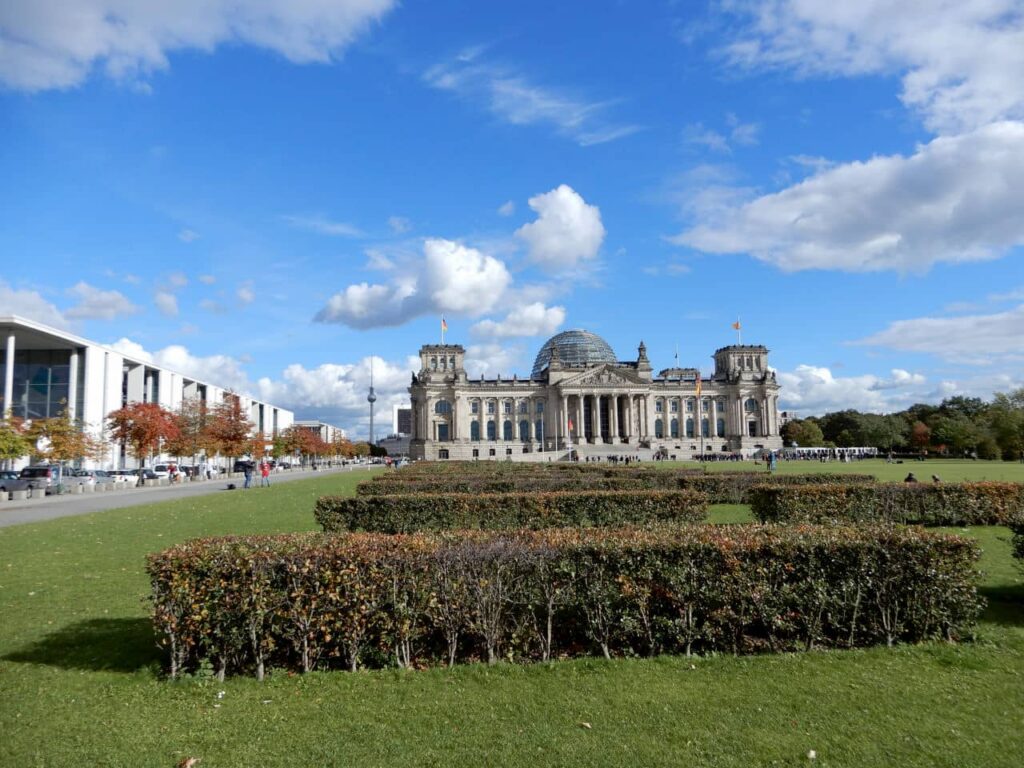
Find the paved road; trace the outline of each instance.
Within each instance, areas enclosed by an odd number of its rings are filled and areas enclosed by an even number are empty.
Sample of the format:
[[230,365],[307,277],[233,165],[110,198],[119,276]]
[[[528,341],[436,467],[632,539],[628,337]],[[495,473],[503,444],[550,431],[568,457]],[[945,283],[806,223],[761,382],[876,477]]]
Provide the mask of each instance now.
[[[9,526],[144,504],[216,493],[225,490],[229,482],[241,487],[244,480],[239,473],[235,477],[179,485],[122,490],[82,495],[64,495],[14,502],[8,501],[0,504],[0,528]],[[380,465],[359,465],[354,467],[336,468],[318,471],[292,471],[276,473],[271,478],[272,484],[348,472],[364,472],[377,469]],[[253,483],[260,481],[257,475]]]

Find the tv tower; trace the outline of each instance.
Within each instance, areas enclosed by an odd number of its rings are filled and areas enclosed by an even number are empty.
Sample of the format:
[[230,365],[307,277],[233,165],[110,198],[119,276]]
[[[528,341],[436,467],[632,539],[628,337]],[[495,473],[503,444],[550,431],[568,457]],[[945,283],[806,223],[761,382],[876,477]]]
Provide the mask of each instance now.
[[377,399],[374,391],[373,380],[373,357],[371,354],[370,365],[370,381],[369,392],[367,398],[370,408],[369,439],[369,444],[374,445],[374,404]]

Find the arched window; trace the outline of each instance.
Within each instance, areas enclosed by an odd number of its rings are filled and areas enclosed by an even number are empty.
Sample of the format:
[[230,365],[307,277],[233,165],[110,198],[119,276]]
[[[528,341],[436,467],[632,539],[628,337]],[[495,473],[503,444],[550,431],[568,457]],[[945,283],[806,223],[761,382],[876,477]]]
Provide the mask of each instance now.
[[664,437],[664,431],[663,422],[660,418],[655,420],[655,437],[660,439]]
[[487,439],[490,441],[494,441],[497,439],[496,432],[496,422],[492,421],[487,421]]
[[686,433],[686,437],[690,438],[694,438],[694,420],[691,418],[687,418],[685,427]]
[[449,367],[453,370],[455,369],[456,365],[454,356],[449,357]]
[[672,438],[679,438],[679,420],[674,418],[670,421],[670,434]]
[[529,421],[524,419],[519,422],[519,437],[522,442],[527,442],[530,440],[530,436]]
[[706,438],[711,436],[710,433],[710,427],[708,418],[703,418],[701,422],[701,435]]
[[503,439],[506,441],[510,441],[514,440],[514,431],[513,422],[510,420],[506,420],[503,425]]
[[436,356],[432,356],[430,359],[430,363],[432,371],[433,370],[437,370],[438,365],[438,361]]
[[480,422],[475,420],[471,422],[470,428],[471,430],[471,441],[480,441]]
[[718,437],[725,437],[725,420],[722,418],[718,418],[716,426],[716,433]]
[[745,409],[747,413],[756,413],[758,409],[756,400],[752,398],[748,398],[745,403]]
[[535,439],[540,442],[544,440],[543,429],[543,419],[537,419],[535,422]]
[[435,405],[435,413],[439,415],[447,415],[451,413],[451,405],[448,401],[444,400],[438,400]]

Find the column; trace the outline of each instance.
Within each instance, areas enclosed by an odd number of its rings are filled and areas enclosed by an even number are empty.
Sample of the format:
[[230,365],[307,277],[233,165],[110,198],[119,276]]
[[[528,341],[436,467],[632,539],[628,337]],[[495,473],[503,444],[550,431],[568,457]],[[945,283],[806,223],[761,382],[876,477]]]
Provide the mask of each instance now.
[[[562,394],[562,413],[557,416],[561,419],[562,429],[563,447],[565,443],[564,440],[567,440],[569,436],[569,396],[566,394]],[[559,446],[556,444],[555,449]]]
[[633,395],[631,394],[627,394],[624,408],[624,415],[626,423],[624,433],[624,438],[628,441],[632,438],[633,426],[632,413],[633,415]]
[[587,440],[587,422],[584,421],[583,417],[585,416],[583,399],[586,395],[582,392],[577,395],[577,409],[579,418],[577,420],[577,443],[586,442]]
[[65,411],[71,420],[75,420],[77,415],[77,398],[79,382],[78,372],[79,368],[79,353],[77,349],[71,351],[69,358],[69,376],[68,399]]
[[612,441],[614,443],[619,442],[619,425],[618,414],[619,394],[613,393],[610,398],[610,425]]
[[15,336],[12,331],[8,336],[6,346],[5,368],[4,375],[4,410],[3,417],[7,418],[12,414],[13,408],[13,390],[15,354]]
[[713,396],[710,398],[709,411],[709,436],[713,439],[718,439],[717,428],[717,402]]

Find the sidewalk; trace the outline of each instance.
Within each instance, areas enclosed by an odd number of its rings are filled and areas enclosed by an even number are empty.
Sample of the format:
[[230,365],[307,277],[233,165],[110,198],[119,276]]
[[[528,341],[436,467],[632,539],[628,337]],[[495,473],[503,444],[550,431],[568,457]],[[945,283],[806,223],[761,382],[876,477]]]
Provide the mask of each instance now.
[[[40,497],[25,500],[0,502],[0,528],[5,527],[144,504],[203,495],[224,491],[232,483],[241,491],[245,479],[240,472],[230,477],[222,475],[218,479],[162,486],[148,486],[112,491]],[[359,465],[318,470],[291,470],[271,474],[271,484],[318,477],[330,474],[371,471],[383,467],[379,465]],[[254,485],[258,484],[259,478],[255,477]]]

